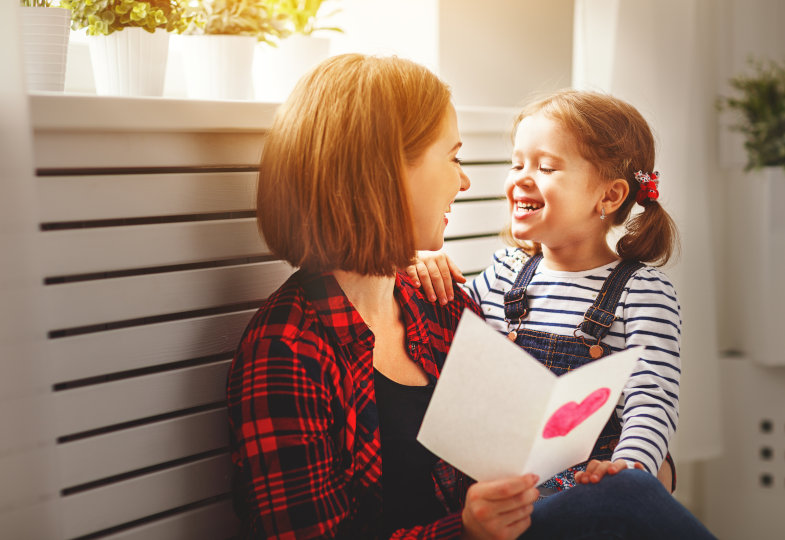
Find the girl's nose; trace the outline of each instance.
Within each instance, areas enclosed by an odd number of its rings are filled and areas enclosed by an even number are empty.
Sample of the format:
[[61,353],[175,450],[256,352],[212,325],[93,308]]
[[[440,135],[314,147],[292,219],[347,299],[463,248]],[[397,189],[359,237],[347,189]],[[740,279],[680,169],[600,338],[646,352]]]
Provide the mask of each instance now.
[[529,172],[525,170],[520,170],[514,178],[514,185],[521,187],[530,187],[534,185],[534,181],[532,176]]

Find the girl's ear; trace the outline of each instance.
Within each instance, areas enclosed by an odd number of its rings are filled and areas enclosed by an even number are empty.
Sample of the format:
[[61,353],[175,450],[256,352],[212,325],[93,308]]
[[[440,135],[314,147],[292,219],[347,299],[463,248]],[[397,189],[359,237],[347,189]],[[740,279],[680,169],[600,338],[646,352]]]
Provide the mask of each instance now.
[[626,199],[630,190],[629,185],[625,179],[617,178],[608,183],[601,200],[601,206],[605,208],[606,213],[610,214],[616,211]]

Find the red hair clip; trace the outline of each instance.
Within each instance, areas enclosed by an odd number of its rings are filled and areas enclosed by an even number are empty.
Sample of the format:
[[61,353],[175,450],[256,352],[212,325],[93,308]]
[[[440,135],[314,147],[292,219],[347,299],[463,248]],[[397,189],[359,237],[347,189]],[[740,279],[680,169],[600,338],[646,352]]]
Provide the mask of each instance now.
[[656,170],[650,174],[639,171],[634,174],[635,178],[640,183],[640,188],[636,195],[636,202],[641,205],[645,205],[649,201],[654,201],[658,198],[659,194],[657,187],[659,182],[659,174]]

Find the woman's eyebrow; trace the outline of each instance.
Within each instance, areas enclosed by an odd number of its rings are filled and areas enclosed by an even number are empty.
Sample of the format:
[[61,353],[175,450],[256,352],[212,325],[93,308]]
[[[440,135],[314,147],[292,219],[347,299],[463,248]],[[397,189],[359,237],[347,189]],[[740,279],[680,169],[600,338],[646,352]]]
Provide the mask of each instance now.
[[463,144],[462,141],[458,141],[450,150],[448,153],[451,153],[458,150],[458,149],[462,147]]

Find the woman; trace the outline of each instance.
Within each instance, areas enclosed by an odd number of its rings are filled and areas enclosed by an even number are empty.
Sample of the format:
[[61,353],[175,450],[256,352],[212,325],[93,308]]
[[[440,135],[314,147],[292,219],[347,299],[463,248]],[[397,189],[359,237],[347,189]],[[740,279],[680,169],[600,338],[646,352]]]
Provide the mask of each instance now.
[[[421,447],[415,437],[464,307],[478,312],[462,291],[455,290],[455,301],[445,306],[431,304],[399,270],[411,263],[416,251],[441,248],[448,211],[457,193],[470,187],[456,156],[461,144],[448,88],[428,70],[407,60],[346,55],[329,59],[301,80],[279,112],[265,143],[259,174],[258,223],[271,251],[300,269],[267,300],[249,324],[237,351],[229,374],[228,393],[237,506],[247,538],[356,538],[409,537],[434,538],[515,538],[529,528],[538,479],[532,475],[471,484],[471,480]],[[649,494],[647,514],[670,510],[669,494],[629,470],[598,485],[575,488],[563,507],[549,504],[552,514],[573,505],[596,508],[597,520],[580,512],[566,534],[596,525],[603,536],[635,525],[638,517],[632,509],[618,517],[617,510],[599,501],[607,489],[617,489],[622,502],[630,489]],[[539,526],[564,519],[545,516]]]

